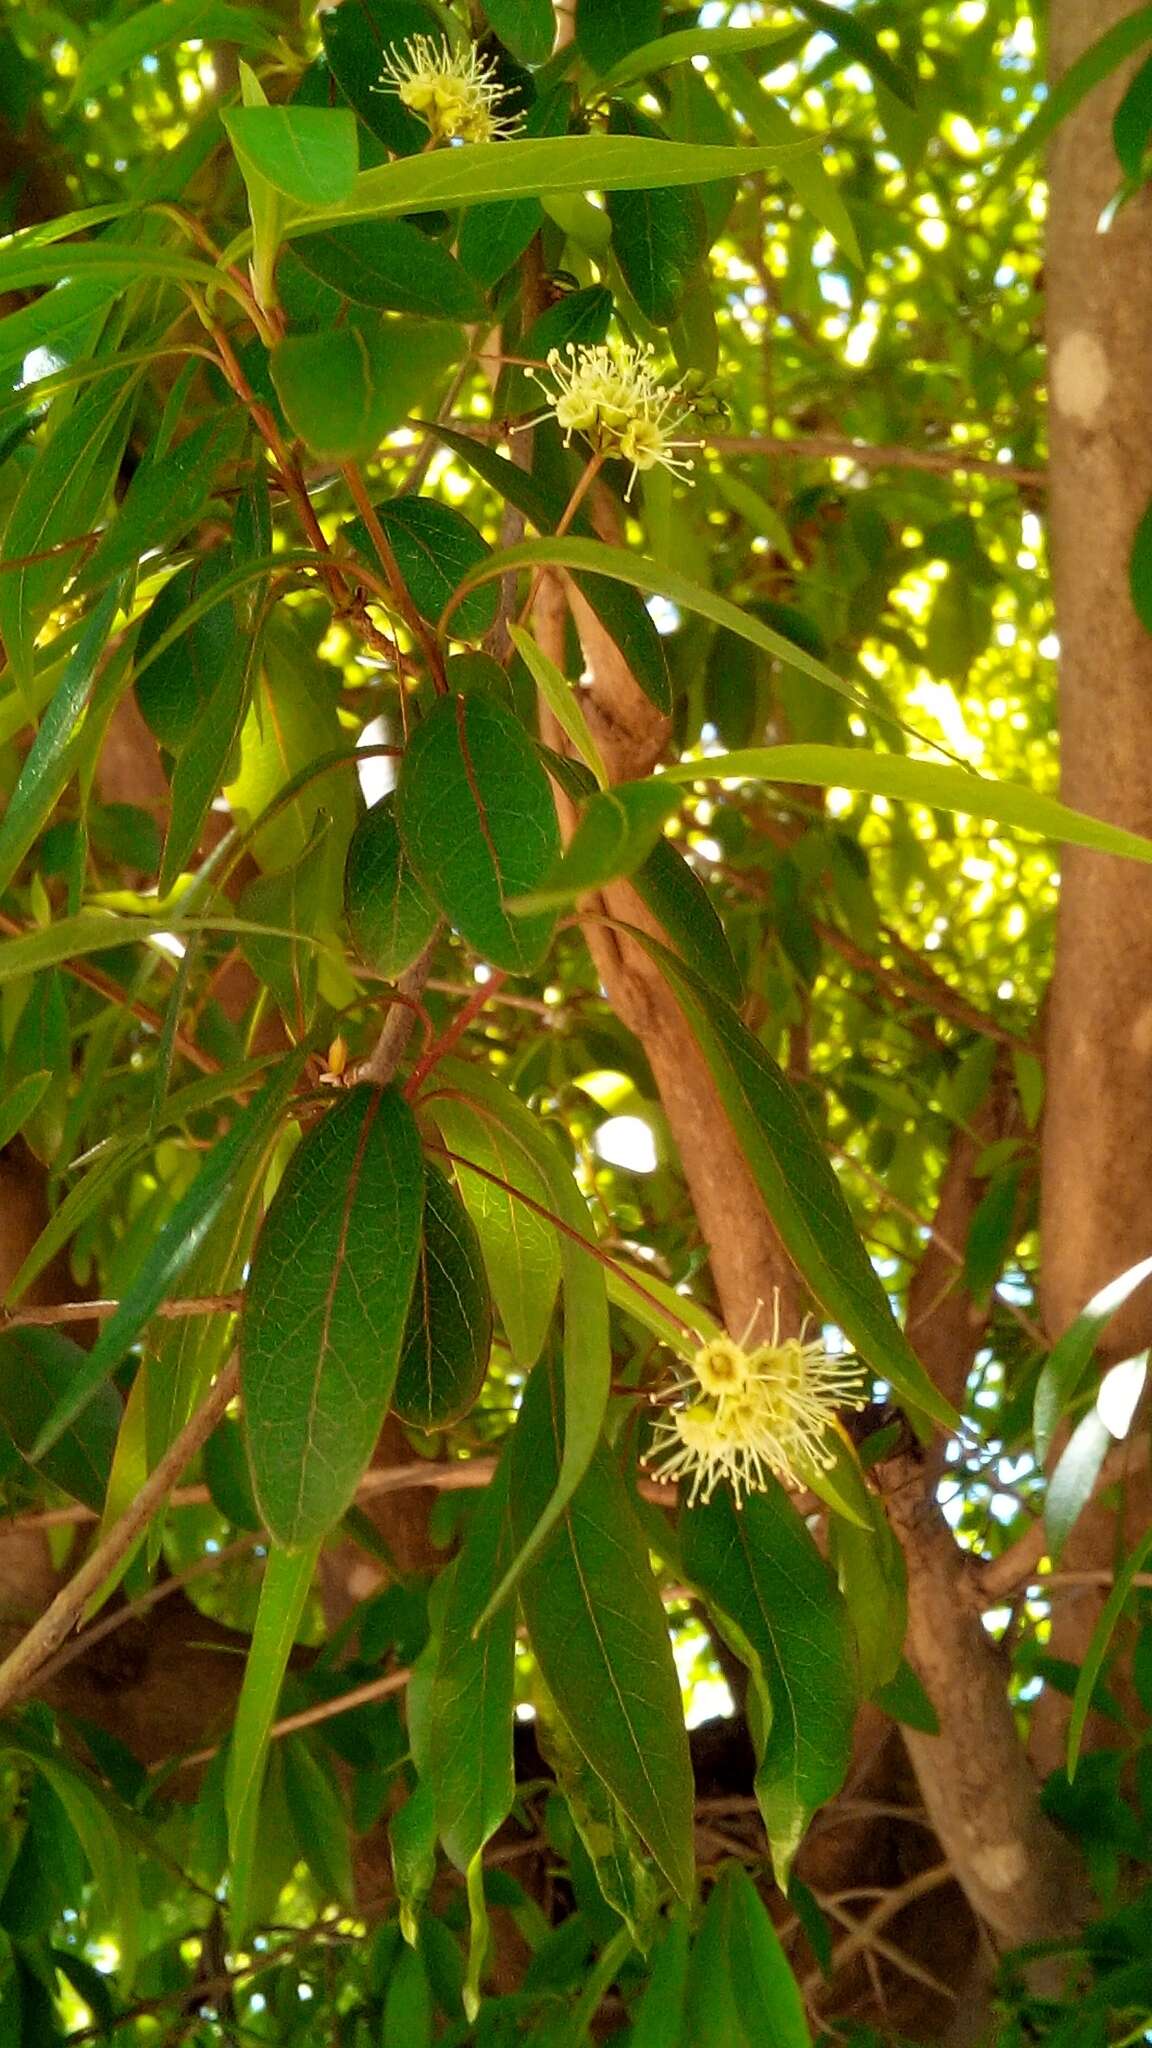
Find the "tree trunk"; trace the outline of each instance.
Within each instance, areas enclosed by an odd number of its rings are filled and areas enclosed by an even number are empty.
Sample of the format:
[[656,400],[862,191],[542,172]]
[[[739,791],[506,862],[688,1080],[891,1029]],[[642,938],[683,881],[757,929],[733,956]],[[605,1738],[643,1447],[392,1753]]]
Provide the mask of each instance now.
[[[1152,638],[1135,613],[1129,590],[1129,563],[1136,528],[1152,496],[1152,356],[1147,309],[1152,300],[1152,192],[1142,191],[1101,234],[1097,226],[1120,181],[1110,123],[1133,67],[1127,65],[1094,90],[1057,132],[1050,163],[1050,220],[1046,274],[1051,424],[1051,539],[1059,666],[1063,796],[1072,805],[1145,834],[1152,832]],[[1070,847],[1065,850],[1049,1033],[1049,1089],[1043,1160],[1044,1311],[1053,1336],[1063,1330],[1096,1291],[1152,1250],[1152,886],[1132,864]],[[1131,0],[1052,0],[1051,75],[1055,83],[1086,48],[1132,11]],[[1110,1356],[1124,1357],[1152,1340],[1152,1289],[1144,1287],[1116,1317],[1107,1338]]]

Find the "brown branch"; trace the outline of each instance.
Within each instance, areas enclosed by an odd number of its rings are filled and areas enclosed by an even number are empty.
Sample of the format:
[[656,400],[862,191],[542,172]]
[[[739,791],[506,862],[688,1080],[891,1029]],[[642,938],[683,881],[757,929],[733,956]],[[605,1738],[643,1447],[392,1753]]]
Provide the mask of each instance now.
[[[972,1559],[978,1596],[985,1605],[994,1605],[1034,1580],[1042,1586],[1049,1584],[1049,1575],[1040,1576],[1039,1566],[1048,1552],[1048,1535],[1043,1519],[1039,1518],[996,1558],[983,1562]],[[1117,1443],[1104,1459],[1093,1493],[1094,1499],[1147,1463],[1150,1440],[1147,1435],[1139,1435]],[[1106,1584],[1111,1582],[1112,1573],[1101,1568],[1100,1572],[1064,1573],[1050,1575],[1053,1581],[1059,1579],[1068,1584]]]
[[234,1359],[223,1370],[213,1388],[144,1483],[134,1501],[0,1667],[0,1708],[19,1696],[68,1634],[92,1595],[96,1593],[145,1528],[182,1471],[204,1444],[238,1390],[238,1366]]
[[957,445],[935,450],[910,448],[894,444],[867,444],[839,436],[816,434],[799,436],[752,435],[706,436],[706,446],[721,455],[752,455],[820,460],[849,459],[863,469],[900,468],[938,474],[968,473],[985,475],[998,480],[1043,488],[1047,481],[1047,470],[972,453]]
[[[119,1301],[106,1299],[84,1302],[69,1302],[11,1310],[0,1307],[0,1331],[30,1326],[53,1326],[107,1320],[115,1314],[121,1305]],[[152,1313],[157,1318],[175,1320],[238,1310],[243,1299],[239,1293],[172,1300],[159,1303]]]
[[[274,1723],[269,1731],[269,1739],[276,1739],[336,1717],[359,1706],[378,1700],[404,1688],[411,1677],[410,1669],[402,1668],[329,1700],[323,1701]],[[216,1745],[181,1759],[177,1767],[181,1771],[213,1760],[222,1745]]]

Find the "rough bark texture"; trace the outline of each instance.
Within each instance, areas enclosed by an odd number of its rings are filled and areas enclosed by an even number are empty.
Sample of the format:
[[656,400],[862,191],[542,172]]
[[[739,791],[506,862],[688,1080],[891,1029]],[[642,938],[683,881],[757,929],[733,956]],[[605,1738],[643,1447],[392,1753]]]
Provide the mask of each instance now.
[[[1152,831],[1152,755],[1147,738],[1152,692],[1152,638],[1134,613],[1127,572],[1135,530],[1152,496],[1152,349],[1146,312],[1152,297],[1152,192],[1147,188],[1100,234],[1097,221],[1120,183],[1110,124],[1133,67],[1124,66],[1093,92],[1057,132],[1050,163],[1051,209],[1046,273],[1051,421],[1051,532],[1056,620],[1060,643],[1060,713],[1064,798],[1076,806],[1146,834]],[[1093,1293],[1152,1249],[1152,892],[1146,878],[1128,863],[1075,849],[1065,850],[1049,1034],[1049,1103],[1044,1136],[1044,1311],[1053,1336],[1065,1328]],[[1052,0],[1051,71],[1055,83],[1082,51],[1132,12],[1131,0]],[[1152,1290],[1144,1288],[1114,1320],[1108,1341],[1113,1356],[1126,1356],[1152,1339]]]

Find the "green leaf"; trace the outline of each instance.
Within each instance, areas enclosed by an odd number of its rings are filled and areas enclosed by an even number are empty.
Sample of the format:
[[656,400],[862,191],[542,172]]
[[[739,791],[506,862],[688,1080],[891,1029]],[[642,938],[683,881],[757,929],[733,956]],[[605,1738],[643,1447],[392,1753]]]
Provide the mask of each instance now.
[[1133,543],[1129,571],[1129,583],[1133,605],[1145,629],[1152,631],[1152,503],[1150,503],[1139,522]]
[[669,1915],[651,1957],[647,1980],[633,2015],[627,2048],[681,2048],[689,1949],[687,1920],[681,1912]]
[[873,1696],[875,1704],[897,1722],[929,1735],[936,1735],[940,1733],[939,1719],[920,1680],[906,1659],[902,1657],[894,1677],[877,1688]]
[[829,1552],[851,1619],[856,1639],[861,1696],[868,1698],[894,1679],[900,1666],[907,1619],[907,1588],[903,1554],[876,1496],[865,1494],[870,1514],[870,1526],[864,1529],[840,1517],[829,1518]]
[[26,1074],[15,1086],[6,1087],[3,1099],[0,1103],[0,1152],[20,1132],[37,1107],[54,1078],[50,1070],[37,1070]]
[[1152,861],[1152,840],[1094,818],[1041,793],[1007,781],[994,780],[953,765],[861,748],[804,745],[794,747],[742,749],[688,764],[675,764],[665,772],[670,781],[697,781],[715,776],[785,783],[807,782],[905,801],[1027,830],[1059,843],[1078,845],[1144,862]]
[[[270,927],[267,937],[254,932],[241,940],[241,950],[258,982],[266,987],[278,1005],[295,1038],[303,1036],[312,1022],[317,1000],[319,955],[311,941],[334,925],[339,877],[333,859],[331,820],[318,813],[312,839],[297,861],[287,868],[254,878],[241,893],[237,907],[240,920]],[[300,936],[284,938],[284,932]]]
[[[636,590],[623,587],[628,580],[613,582],[601,574],[583,573],[573,577],[580,592],[624,656],[640,687],[661,712],[671,712],[672,693],[663,641]],[[546,486],[494,451],[438,423],[428,427],[510,503],[520,510],[544,534],[558,524],[565,508],[563,496],[556,497]],[[578,532],[584,530],[583,516],[578,512],[573,524]]]
[[229,1913],[233,1941],[240,1944],[250,1923],[261,1797],[268,1757],[269,1733],[275,1716],[281,1685],[317,1562],[318,1544],[294,1552],[273,1545],[268,1554],[258,1611],[233,1728],[228,1759],[225,1797],[230,1854]]
[[[457,245],[459,260],[486,290],[496,284],[525,250],[544,220],[543,208],[535,196],[471,207],[463,215]],[[571,89],[562,84],[538,98],[526,117],[524,134],[529,137],[563,134],[567,128],[571,105]]]
[[[57,1330],[34,1327],[0,1332],[0,1418],[20,1451],[30,1454],[43,1427],[86,1362],[83,1350]],[[123,1406],[111,1385],[102,1385],[48,1453],[36,1461],[45,1478],[98,1513],[103,1506]]]
[[1072,63],[1055,85],[1050,88],[1040,108],[1000,159],[990,183],[999,187],[1013,179],[1020,166],[1045,144],[1052,133],[1071,114],[1091,90],[1152,39],[1152,6],[1141,7],[1120,19]]
[[614,64],[600,82],[600,90],[606,96],[637,79],[658,71],[663,72],[698,55],[722,58],[750,52],[773,51],[779,46],[790,54],[798,47],[796,31],[760,25],[746,28],[691,28],[659,36],[631,50]]
[[312,274],[357,304],[378,309],[458,321],[475,321],[483,317],[484,295],[467,271],[448,249],[403,220],[352,224],[297,239],[292,251]]
[[[855,229],[834,179],[829,175],[818,152],[799,158],[789,158],[781,164],[782,174],[792,186],[798,200],[833,237],[850,261],[862,267],[863,259]],[[783,145],[800,133],[783,106],[763,91],[755,77],[737,60],[726,60],[718,66],[726,95],[758,141],[764,145]]]
[[489,1604],[486,1614],[505,1598],[525,1565],[538,1551],[586,1471],[600,1437],[609,1397],[611,1369],[606,1285],[603,1267],[587,1248],[594,1240],[587,1204],[577,1188],[571,1170],[529,1110],[496,1079],[478,1068],[442,1060],[438,1070],[444,1081],[466,1095],[490,1121],[502,1126],[545,1184],[547,1209],[559,1234],[564,1296],[563,1364],[565,1399],[564,1449],[555,1489],[546,1507]]
[[551,0],[486,0],[485,13],[491,28],[519,62],[525,66],[536,67],[543,65],[551,55],[556,26]]
[[1044,1522],[1053,1563],[1057,1562],[1073,1526],[1093,1495],[1104,1461],[1115,1440],[1094,1406],[1079,1421],[1062,1453],[1049,1481],[1044,1508]]
[[326,9],[320,18],[325,54],[333,77],[369,131],[394,152],[404,156],[427,146],[429,132],[425,123],[403,105],[396,94],[380,90],[382,67],[389,54],[402,58],[406,39],[422,33],[442,39],[442,24],[423,6],[408,4],[408,0],[358,0],[352,7]]
[[127,1991],[134,1975],[141,1923],[141,1905],[138,1869],[139,1843],[134,1837],[131,1814],[113,1797],[39,1735],[26,1715],[20,1723],[0,1724],[0,1752],[27,1761],[48,1781],[75,1831],[92,1873],[100,1908],[116,1932],[119,1951],[118,1985]]
[[508,627],[513,644],[523,659],[549,708],[580,756],[591,770],[600,788],[607,790],[610,780],[605,763],[582,710],[578,685],[570,685],[560,670],[520,626],[513,624]]
[[419,879],[453,926],[487,961],[512,973],[529,973],[539,966],[551,942],[555,920],[549,913],[516,919],[507,910],[508,901],[535,888],[560,850],[556,811],[547,778],[520,723],[500,702],[484,693],[439,698],[411,740],[402,765],[396,799],[397,820],[406,853]]
[[[119,464],[131,417],[125,394],[135,379],[129,374],[102,381],[79,395],[70,411],[65,411],[28,473],[9,516],[3,538],[3,565],[21,560],[21,566],[0,572],[0,635],[18,685],[26,690],[32,683],[34,641],[40,625],[82,559],[79,552],[46,553],[58,543],[88,531],[99,516]],[[21,558],[46,554],[46,559],[25,562]]]
[[43,1107],[34,1114],[26,1134],[31,1149],[44,1163],[51,1163],[60,1149],[71,1061],[71,1038],[67,1003],[60,975],[53,969],[35,976],[13,1030],[4,1065],[5,1089],[15,1086],[27,1076],[47,1071],[54,1084]]
[[261,1148],[280,1121],[302,1066],[303,1054],[286,1057],[250,1103],[236,1117],[228,1133],[207,1154],[192,1183],[144,1254],[113,1315],[103,1324],[97,1342],[38,1436],[30,1457],[41,1459],[118,1365],[207,1236],[250,1157]]
[[[320,809],[332,815],[337,844],[344,850],[360,815],[353,770],[355,757],[332,695],[329,670],[314,657],[283,611],[269,623],[250,707],[241,735],[240,766],[226,793],[236,824],[249,829],[294,785],[295,793],[255,830],[251,845],[257,862],[264,869],[284,867],[301,854],[311,838]],[[342,753],[349,764],[344,771],[319,781],[310,776],[318,761]]]
[[599,792],[589,800],[566,850],[533,891],[512,903],[517,914],[563,906],[578,896],[633,873],[648,856],[660,838],[668,818],[680,808],[681,797],[658,777],[644,782],[625,784]]
[[[693,1831],[694,1791],[678,1682],[661,1601],[649,1567],[647,1548],[619,1473],[607,1451],[598,1451],[520,1584],[521,1600],[532,1649],[556,1706],[574,1742],[606,1786],[679,1896],[690,1899],[694,1888]],[[561,1371],[546,1361],[527,1383],[510,1454],[510,1489],[516,1542],[525,1548],[544,1514],[559,1479],[561,1443],[566,1439]]]
[[202,1470],[213,1504],[222,1516],[236,1528],[256,1532],[262,1527],[251,1491],[243,1434],[240,1424],[226,1414],[210,1436],[202,1452]]
[[857,1233],[840,1186],[809,1123],[802,1104],[775,1063],[738,1016],[687,967],[656,942],[639,932],[633,934],[665,972],[713,1077],[722,1102],[781,1239],[816,1298],[841,1327],[863,1359],[916,1411],[950,1428],[956,1425],[953,1411],[931,1382],[893,1316],[887,1294]]
[[87,619],[27,755],[0,824],[0,895],[7,890],[27,852],[48,820],[71,775],[77,756],[77,726],[90,699],[120,597],[119,588],[106,592]]
[[[347,200],[289,224],[288,236],[307,231],[309,222],[384,218],[427,209],[560,193],[689,186],[712,179],[748,175],[814,152],[816,145],[806,140],[765,147],[682,144],[645,137],[598,135],[533,138],[467,145],[404,158],[360,173]],[[0,265],[0,288],[7,282]]]
[[[667,326],[675,319],[689,282],[707,254],[708,240],[706,218],[700,195],[690,188],[673,193],[658,187],[642,190],[609,192],[606,204],[613,231],[613,248],[628,287],[642,314],[656,326]],[[658,132],[650,122],[630,108],[617,104],[612,107],[609,134],[655,138]]]
[[428,1775],[434,1791],[437,1826],[447,1854],[464,1873],[510,1812],[515,1794],[512,1739],[514,1717],[516,1610],[509,1602],[477,1631],[475,1623],[512,1556],[508,1501],[510,1461],[506,1455],[470,1520],[465,1544],[452,1571],[440,1630],[430,1699]]
[[365,814],[349,845],[345,871],[345,906],[352,939],[363,962],[393,981],[422,954],[440,922],[436,905],[421,885],[403,851],[391,795],[378,802]]
[[197,523],[207,505],[215,472],[226,447],[237,438],[233,416],[229,412],[195,427],[176,447],[138,469],[118,512],[78,579],[78,591],[94,588],[136,566],[143,553],[179,538]]
[[609,71],[618,60],[637,45],[650,42],[659,32],[661,13],[660,0],[631,0],[631,4],[622,8],[616,0],[578,0],[575,12],[575,37],[580,54],[598,74]]
[[[459,582],[493,553],[491,548],[460,510],[432,499],[408,495],[395,497],[374,508],[402,579],[420,615],[435,624],[447,606]],[[495,589],[474,592],[453,615],[453,632],[459,639],[478,640],[494,625],[499,599]],[[342,531],[365,560],[378,561],[372,538],[362,519],[353,519]]]
[[275,28],[269,18],[256,10],[227,4],[225,0],[155,0],[97,34],[84,53],[73,80],[69,103],[73,107],[102,93],[107,85],[137,67],[143,58],[192,38],[235,43],[243,47],[271,50],[275,47]]
[[[205,822],[235,755],[249,704],[254,673],[261,659],[263,624],[242,633],[230,604],[222,608],[227,619],[230,637],[208,698],[182,743],[171,779],[169,820],[158,884],[162,897],[171,889],[199,846]],[[206,627],[212,612],[199,625]]]
[[705,886],[681,852],[665,838],[660,838],[631,879],[633,888],[658,921],[671,948],[727,1001],[739,1006],[744,994],[742,979],[722,925]]
[[461,353],[464,339],[456,327],[397,316],[382,323],[348,324],[339,328],[289,336],[271,351],[271,372],[276,391],[292,429],[319,454],[340,461],[372,454],[384,436],[421,402],[430,406],[440,383]]
[[358,147],[355,117],[348,109],[260,105],[232,107],[221,115],[241,167],[256,174],[291,201],[306,208],[328,208],[345,199],[353,188],[358,171]]
[[374,1446],[392,1394],[417,1265],[424,1186],[419,1141],[411,1113],[397,1092],[361,1086],[348,1091],[301,1141],[280,1183],[254,1250],[241,1320],[241,1378],[254,1490],[266,1525],[276,1540],[293,1549],[317,1542],[349,1507]]
[[851,1622],[835,1579],[782,1488],[772,1480],[764,1490],[749,1494],[738,1512],[726,1487],[716,1491],[708,1505],[682,1509],[678,1524],[685,1572],[706,1598],[722,1634],[749,1669],[758,1710],[751,1720],[757,1755],[756,1795],[765,1824],[778,1883],[785,1889],[793,1858],[813,1812],[839,1790],[848,1762],[858,1696]]
[[135,692],[141,714],[159,744],[172,753],[179,753],[218,686],[222,667],[229,659],[240,636],[236,606],[227,596],[202,613],[155,655],[151,653],[201,595],[205,595],[229,567],[229,552],[222,548],[196,558],[174,574],[152,602],[140,626],[136,648],[138,669]]
[[[64,343],[71,343],[72,354],[82,349],[86,331],[118,295],[118,286],[106,279],[90,278],[63,282],[34,301],[0,318],[0,366],[21,370],[26,357],[36,348],[53,348],[63,354]],[[33,389],[22,387],[2,409],[24,411],[40,394],[41,379],[37,378]]]
[[1094,1631],[1077,1680],[1069,1723],[1067,1765],[1068,1779],[1074,1778],[1093,1693],[1112,1637],[1135,1579],[1152,1549],[1152,1528],[1145,1532],[1118,1570]]
[[1033,1412],[1035,1453],[1038,1466],[1046,1464],[1058,1424],[1078,1390],[1094,1356],[1097,1343],[1112,1317],[1152,1272],[1152,1258],[1136,1264],[1098,1292],[1052,1348],[1037,1381]]
[[0,248],[0,291],[7,292],[88,276],[104,278],[119,291],[147,277],[195,287],[199,292],[219,290],[243,302],[243,296],[235,281],[213,266],[163,248],[101,238],[87,243],[68,242],[63,248],[46,247],[13,241]]
[[[461,1196],[477,1234],[493,1295],[513,1360],[523,1370],[530,1369],[539,1355],[552,1316],[560,1281],[560,1255],[555,1230],[529,1207],[515,1199],[515,1190],[524,1193],[540,1208],[547,1206],[547,1184],[517,1136],[462,1096],[437,1092],[425,1101],[450,1153]],[[472,1162],[483,1172],[469,1172],[467,1162]]]
[[1137,181],[1141,178],[1145,153],[1152,133],[1152,59],[1146,59],[1128,85],[1113,118],[1113,143],[1120,166],[1128,178]]
[[323,1768],[302,1738],[292,1735],[283,1742],[282,1755],[286,1799],[298,1842],[324,1896],[351,1909],[355,1902],[350,1829],[338,1791],[329,1772]]
[[850,61],[860,63],[871,71],[876,82],[882,84],[907,106],[914,107],[916,95],[915,78],[889,55],[860,19],[850,9],[826,0],[794,0],[795,10],[817,30],[838,45]]
[[783,2048],[811,2048],[801,1994],[766,1908],[746,1872],[732,1861],[723,1867],[708,1900],[689,1964],[684,2048]]
[[393,1408],[405,1423],[425,1431],[437,1430],[459,1419],[473,1406],[486,1375],[492,1339],[492,1306],[479,1239],[465,1207],[444,1174],[426,1161],[423,1239],[393,1397]]

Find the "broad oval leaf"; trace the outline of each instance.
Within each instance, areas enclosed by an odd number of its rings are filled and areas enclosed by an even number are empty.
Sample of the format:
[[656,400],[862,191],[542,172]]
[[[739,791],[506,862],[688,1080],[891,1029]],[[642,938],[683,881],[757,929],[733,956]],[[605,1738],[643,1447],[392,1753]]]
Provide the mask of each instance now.
[[293,429],[315,452],[340,461],[373,453],[382,438],[418,404],[433,405],[440,382],[459,357],[463,339],[457,327],[398,316],[381,323],[360,322],[312,333],[290,335],[271,352],[271,374],[278,398]]
[[[408,495],[389,500],[374,509],[403,581],[421,616],[433,623],[440,618],[458,584],[492,553],[489,545],[459,510],[430,498]],[[453,634],[460,639],[481,639],[494,623],[498,606],[496,588],[476,592],[453,613]],[[356,518],[342,531],[366,560],[378,560],[372,538],[362,519]]]
[[781,1889],[786,1889],[792,1860],[813,1811],[838,1791],[848,1763],[858,1697],[853,1634],[847,1610],[832,1573],[781,1486],[771,1480],[764,1490],[750,1494],[738,1512],[727,1487],[718,1490],[707,1505],[682,1509],[679,1524],[684,1570],[704,1596],[725,1639],[748,1667],[761,1711],[751,1719],[758,1756],[756,1791]]
[[450,922],[487,961],[512,973],[528,973],[540,964],[551,941],[555,920],[549,913],[516,918],[507,909],[508,900],[530,892],[548,871],[560,850],[555,804],[543,769],[520,722],[495,698],[480,692],[439,699],[412,739],[403,762],[397,793],[397,818],[406,853],[416,873]]
[[393,1408],[404,1422],[429,1432],[457,1420],[473,1405],[486,1375],[492,1339],[492,1305],[478,1236],[460,1199],[440,1169],[425,1161],[423,1238],[393,1397]]
[[314,276],[363,307],[469,322],[482,318],[485,301],[478,286],[448,249],[403,220],[350,224],[298,239],[293,245],[294,254]]
[[[649,1565],[646,1544],[621,1477],[609,1453],[601,1447],[520,1583],[521,1600],[530,1642],[556,1706],[574,1742],[616,1801],[678,1896],[690,1898],[694,1885],[693,1832],[694,1791],[679,1686],[663,1609]],[[562,1378],[557,1363],[548,1360],[528,1381],[509,1458],[513,1523],[518,1547],[527,1543],[556,1485],[564,1434]]]
[[386,797],[371,807],[362,819],[349,844],[344,880],[346,912],[352,938],[363,961],[393,981],[423,953],[439,922],[438,909],[417,878],[405,854],[396,822],[392,796]]
[[228,109],[221,117],[242,168],[253,172],[290,200],[304,207],[327,207],[345,199],[351,190],[358,171],[358,149],[355,118],[349,109],[300,106],[250,105]]
[[351,1503],[391,1400],[417,1264],[424,1193],[423,1163],[412,1114],[396,1091],[359,1086],[346,1093],[298,1145],[271,1205],[255,1248],[241,1319],[241,1379],[254,1492],[266,1525],[276,1540],[292,1548],[318,1542]]

